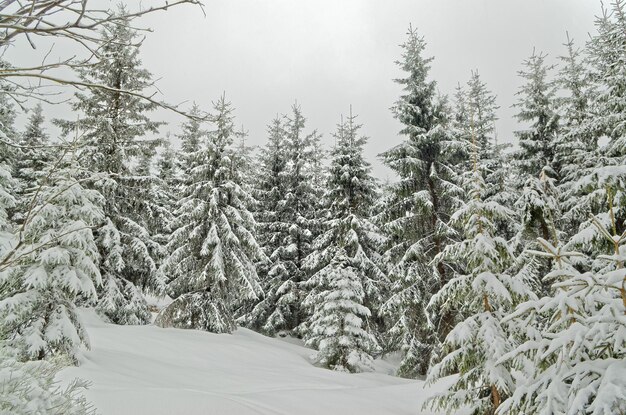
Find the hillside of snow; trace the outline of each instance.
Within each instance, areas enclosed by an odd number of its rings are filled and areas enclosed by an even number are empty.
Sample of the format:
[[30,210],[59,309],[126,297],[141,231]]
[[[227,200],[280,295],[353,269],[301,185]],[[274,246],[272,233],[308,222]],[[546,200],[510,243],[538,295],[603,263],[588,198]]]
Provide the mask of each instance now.
[[437,389],[447,387],[449,378],[431,388],[424,388],[423,382],[398,378],[382,373],[391,371],[390,365],[384,362],[377,362],[377,372],[357,374],[341,373],[315,367],[309,361],[313,351],[294,342],[266,337],[246,329],[240,329],[231,335],[188,330],[158,328],[154,326],[121,326],[104,323],[93,311],[85,310],[82,315],[87,326],[92,348],[83,353],[80,366],[67,368],[58,374],[64,382],[78,376],[93,383],[86,395],[102,415],[229,414],[300,414],[401,414],[414,415],[431,413],[420,411],[423,400]]

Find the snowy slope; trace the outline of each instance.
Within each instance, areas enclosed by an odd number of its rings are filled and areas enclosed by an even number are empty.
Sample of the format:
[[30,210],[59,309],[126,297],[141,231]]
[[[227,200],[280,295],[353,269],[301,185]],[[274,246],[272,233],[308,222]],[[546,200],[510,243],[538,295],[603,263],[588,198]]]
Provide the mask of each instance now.
[[[421,403],[433,389],[423,389],[423,382],[397,378],[380,373],[345,374],[314,367],[307,361],[313,351],[291,342],[266,337],[245,329],[240,329],[232,335],[220,335],[190,330],[164,329],[153,326],[117,326],[104,323],[92,312],[85,310],[82,314],[88,328],[93,350],[83,352],[81,366],[64,369],[58,376],[63,380],[80,377],[93,383],[86,395],[103,415],[134,414],[140,415],[183,414],[282,414],[286,415],[299,414],[420,414]],[[382,363],[378,366],[386,370]]]

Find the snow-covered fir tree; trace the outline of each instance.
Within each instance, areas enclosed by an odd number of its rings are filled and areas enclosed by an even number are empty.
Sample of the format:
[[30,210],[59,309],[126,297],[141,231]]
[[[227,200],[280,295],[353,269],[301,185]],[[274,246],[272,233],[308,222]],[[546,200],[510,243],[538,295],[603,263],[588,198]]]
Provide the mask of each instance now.
[[593,116],[584,125],[588,131],[608,137],[612,142],[608,146],[614,150],[624,152],[626,124],[626,111],[624,111],[624,103],[626,99],[626,70],[624,66],[624,53],[623,49],[626,44],[626,3],[621,0],[613,0],[609,9],[603,9],[603,14],[596,21],[597,34],[588,42],[588,50],[591,67],[591,80],[599,86],[593,96],[591,112]]
[[555,145],[555,164],[559,174],[559,203],[564,216],[555,218],[560,228],[569,235],[576,232],[580,223],[587,218],[578,214],[578,199],[574,194],[577,181],[597,163],[598,137],[597,129],[592,122],[592,106],[596,93],[597,85],[593,82],[588,65],[588,59],[584,59],[581,50],[576,48],[573,40],[568,37],[565,46],[567,51],[566,55],[559,57],[561,64],[556,82],[560,88],[562,96],[557,97],[559,116],[559,132]]
[[555,184],[556,180],[549,176],[544,169],[537,178],[528,176],[524,185],[519,194],[519,198],[514,204],[517,214],[517,227],[517,231],[511,242],[511,246],[517,255],[515,263],[508,272],[516,274],[516,278],[532,282],[536,290],[546,291],[549,287],[542,283],[541,276],[550,271],[550,262],[530,254],[529,250],[538,249],[537,238],[541,238],[555,242],[563,235],[558,226],[559,217],[561,217],[558,188]]
[[584,414],[605,415],[623,413],[626,409],[626,383],[623,374],[626,369],[626,321],[624,317],[626,306],[626,269],[624,263],[626,248],[626,232],[617,235],[615,222],[608,228],[595,217],[591,221],[611,249],[595,258],[588,258],[595,264],[590,271],[581,272],[577,265],[585,255],[540,239],[545,251],[534,253],[554,260],[554,269],[544,276],[553,286],[549,295],[523,303],[509,317],[524,334],[527,340],[501,358],[501,362],[513,361],[523,374],[516,390],[510,399],[504,402],[499,413],[514,414]]
[[399,181],[390,185],[389,194],[380,219],[389,238],[385,259],[393,284],[391,296],[383,307],[383,312],[390,321],[390,349],[403,349],[405,356],[399,371],[400,375],[410,377],[426,372],[432,349],[437,337],[443,338],[453,326],[453,315],[442,315],[434,324],[434,330],[428,326],[425,307],[431,297],[449,278],[443,266],[434,268],[429,265],[432,259],[444,249],[451,233],[447,226],[450,213],[462,189],[455,184],[456,176],[455,170],[449,162],[457,159],[457,153],[461,148],[448,126],[448,108],[435,93],[436,83],[428,78],[432,58],[422,57],[426,43],[411,27],[403,47],[402,61],[397,62],[407,77],[396,80],[404,88],[404,93],[393,108],[394,116],[404,125],[401,134],[407,137],[404,142],[382,154],[384,163],[399,176]]
[[180,172],[177,164],[178,156],[177,151],[172,147],[169,134],[164,141],[160,145],[161,150],[156,162],[157,175],[166,185],[170,192],[174,192],[177,184],[180,179]]
[[[141,142],[141,148],[137,163],[131,171],[133,179],[132,186],[135,190],[134,197],[136,201],[133,218],[137,224],[148,232],[153,242],[148,245],[149,255],[158,267],[166,255],[166,245],[172,219],[172,208],[170,204],[172,197],[170,193],[168,184],[161,180],[154,166],[157,149],[164,140],[147,140]],[[140,285],[160,294],[162,289],[162,281],[151,281],[152,276],[146,274],[146,278]]]
[[[589,60],[593,71],[587,76],[571,46],[561,76],[567,93],[563,110],[563,131],[571,139],[571,166],[562,168],[566,184],[563,188],[566,211],[563,222],[573,224],[567,230],[575,234],[562,245],[557,238],[539,240],[544,252],[534,252],[537,256],[553,260],[552,269],[543,274],[543,280],[553,287],[540,299],[522,304],[508,318],[511,324],[519,328],[525,341],[503,359],[514,362],[523,375],[516,391],[511,398],[503,404],[501,413],[579,413],[608,414],[624,412],[626,399],[622,377],[616,373],[624,370],[626,336],[625,323],[618,316],[624,316],[624,274],[623,267],[626,172],[623,140],[624,100],[626,84],[623,68],[624,55],[622,50],[626,37],[622,2],[617,2],[597,20],[598,32],[588,44]],[[596,140],[603,135],[609,139],[607,145],[599,149]]]
[[236,137],[232,105],[223,96],[214,105],[215,114],[210,117],[216,128],[210,132],[206,144],[201,146],[196,154],[188,153],[193,163],[189,165],[189,182],[185,184],[182,197],[175,213],[174,228],[168,247],[171,253],[164,263],[161,271],[167,278],[167,293],[175,300],[157,316],[157,325],[200,329],[214,332],[232,332],[235,328],[235,310],[247,301],[257,300],[263,295],[255,267],[256,261],[263,260],[264,255],[255,238],[255,221],[248,209],[251,203],[251,196],[244,191],[238,171],[230,167],[233,154],[233,143]]
[[305,272],[303,264],[306,257],[310,252],[312,241],[319,226],[317,212],[320,190],[316,185],[320,181],[318,156],[320,155],[319,146],[320,137],[315,129],[308,134],[304,132],[306,121],[299,106],[295,103],[292,108],[292,113],[285,118],[286,148],[288,157],[287,164],[288,189],[285,199],[289,225],[289,238],[286,243],[293,256],[293,260],[297,268],[297,281],[302,282]]
[[6,263],[0,266],[0,314],[2,321],[2,330],[7,336],[8,344],[19,351],[21,357],[27,359],[42,359],[50,355],[65,354],[74,360],[81,344],[89,345],[88,338],[76,309],[77,298],[96,300],[96,287],[102,282],[98,268],[99,255],[91,229],[101,223],[104,217],[101,208],[104,202],[98,191],[85,189],[77,178],[76,161],[67,150],[55,164],[44,171],[45,178],[25,197],[31,198],[28,209],[23,216],[14,250]]
[[316,131],[305,133],[306,121],[299,106],[293,105],[291,115],[285,117],[281,123],[276,119],[269,128],[270,138],[264,157],[264,164],[269,176],[260,183],[260,208],[264,205],[268,208],[262,229],[264,245],[271,262],[266,278],[267,284],[267,298],[257,306],[257,313],[263,310],[262,327],[266,333],[275,333],[281,330],[292,331],[300,326],[305,316],[302,304],[305,294],[302,284],[306,282],[307,274],[304,261],[311,251],[311,243],[320,229],[319,216],[319,199],[320,189],[316,187],[316,167],[320,161],[316,159],[319,147],[319,136]]
[[463,319],[452,329],[443,342],[440,359],[429,369],[427,382],[431,383],[445,376],[458,373],[458,377],[452,386],[429,400],[429,404],[435,408],[443,408],[449,413],[460,408],[469,408],[471,414],[492,414],[504,400],[513,392],[515,384],[508,365],[499,361],[512,347],[510,337],[501,320],[511,311],[518,300],[532,294],[527,285],[505,273],[512,260],[512,253],[506,240],[497,234],[496,220],[510,220],[514,212],[494,201],[486,201],[486,184],[484,180],[484,165],[479,164],[477,140],[474,135],[473,171],[465,177],[469,200],[452,215],[450,224],[459,229],[463,237],[461,241],[449,244],[435,259],[439,262],[447,262],[454,271],[454,275],[439,292],[432,297],[429,308],[441,312],[452,306]]
[[242,320],[250,327],[273,336],[279,331],[294,328],[298,323],[299,297],[295,295],[283,295],[299,292],[292,277],[296,274],[296,266],[292,259],[292,254],[287,249],[285,243],[289,235],[289,227],[285,199],[289,183],[287,167],[287,153],[285,132],[282,117],[276,117],[268,126],[268,142],[261,150],[258,163],[260,169],[255,184],[255,196],[258,202],[256,208],[255,217],[258,223],[257,229],[259,242],[269,260],[268,262],[259,268],[262,285],[265,295]]
[[367,327],[367,321],[372,315],[371,310],[364,305],[367,295],[363,280],[362,271],[355,267],[355,260],[347,255],[343,249],[334,249],[335,254],[330,263],[316,273],[313,278],[315,282],[323,284],[321,291],[314,291],[305,301],[305,305],[313,307],[313,313],[307,325],[306,338],[307,344],[316,346],[318,350],[315,360],[318,364],[331,369],[341,371],[358,372],[373,369],[372,364],[373,360],[372,356],[379,348],[376,338]]
[[[43,106],[39,103],[31,110],[26,127],[20,138],[19,143],[20,147],[15,164],[14,177],[18,182],[19,187],[17,190],[18,196],[23,195],[33,188],[37,186],[47,165],[54,160],[54,148],[48,146],[48,135],[45,131],[43,124],[45,120],[43,114]],[[27,206],[19,207],[20,212],[25,211]],[[21,203],[27,202],[21,199]]]
[[518,72],[524,83],[517,92],[518,100],[515,106],[518,110],[516,117],[519,122],[525,124],[527,128],[515,132],[520,147],[515,154],[516,166],[522,174],[522,185],[526,175],[538,177],[543,168],[555,178],[559,173],[554,170],[555,144],[558,132],[558,116],[555,99],[556,90],[553,82],[548,79],[548,73],[553,68],[545,63],[547,55],[533,51],[532,55],[523,62],[523,69]]
[[9,220],[10,210],[16,205],[15,192],[16,184],[12,174],[15,161],[15,150],[10,144],[14,143],[15,133],[13,126],[15,118],[15,111],[13,105],[9,102],[9,98],[1,89],[5,86],[0,83],[0,262],[3,257],[3,250],[7,249],[6,245],[11,238],[10,233],[11,228]]
[[237,170],[239,175],[241,176],[243,185],[247,191],[252,193],[252,186],[257,173],[255,170],[255,164],[253,158],[253,153],[256,147],[247,145],[247,138],[249,133],[242,125],[237,134],[237,140],[234,144],[235,149],[233,152],[234,157],[231,162],[232,168]]
[[564,185],[578,179],[581,166],[585,165],[589,160],[586,155],[597,148],[597,135],[590,127],[591,106],[593,97],[596,93],[589,69],[580,49],[576,48],[573,39],[568,37],[565,45],[567,53],[563,56],[559,56],[560,64],[556,82],[563,95],[556,98],[559,115],[559,132],[555,145],[555,164],[560,174],[559,181],[562,188],[567,189]]
[[[453,121],[456,130],[465,145],[463,154],[468,162],[460,164],[462,171],[466,171],[470,167],[471,153],[471,142],[472,130],[476,136],[476,140],[479,145],[479,160],[484,169],[487,197],[488,199],[492,198],[504,206],[512,206],[518,198],[518,193],[511,186],[512,178],[509,162],[504,152],[509,144],[498,143],[495,124],[498,118],[496,112],[499,107],[496,103],[496,96],[489,89],[477,71],[472,71],[470,79],[467,83],[465,89],[458,88],[455,98],[456,104]],[[511,235],[516,232],[514,224],[509,221],[505,223],[497,223],[498,227],[507,235]]]
[[180,180],[180,174],[177,164],[177,153],[172,147],[168,136],[160,144],[160,152],[155,163],[156,175],[153,179],[153,202],[155,206],[155,214],[150,224],[151,228],[155,234],[155,239],[163,248],[162,254],[166,255],[166,246],[172,229],[171,225],[176,202],[177,187]]
[[[376,180],[370,175],[370,167],[363,157],[363,148],[367,139],[359,134],[360,125],[356,123],[356,116],[351,115],[340,123],[334,136],[336,141],[329,170],[324,198],[326,215],[322,227],[323,231],[314,241],[311,254],[305,259],[305,266],[311,275],[304,285],[309,292],[304,304],[313,311],[311,319],[304,323],[300,331],[309,345],[320,348],[320,356],[331,352],[322,350],[321,340],[333,332],[351,331],[343,328],[344,323],[367,333],[370,339],[378,337],[382,329],[375,313],[380,307],[386,277],[380,268],[380,251],[383,241],[380,230],[369,220],[377,194]],[[333,349],[333,357],[349,361],[348,355],[354,353],[364,356],[375,352],[378,346],[369,339],[367,343],[354,342],[345,345],[339,350]],[[324,303],[336,296],[350,302],[351,306],[326,311]],[[342,286],[341,278],[344,273],[346,280]],[[356,367],[340,367],[353,371]],[[337,347],[331,345],[326,342],[323,347]],[[334,317],[327,317],[329,311]],[[345,293],[346,289],[355,293]],[[353,316],[357,316],[359,320],[353,320]]]
[[518,101],[515,105],[518,109],[516,119],[528,128],[515,132],[520,147],[514,154],[514,165],[517,170],[513,185],[519,191],[515,206],[518,213],[520,225],[515,236],[514,250],[519,255],[512,271],[520,278],[539,281],[541,275],[549,270],[549,262],[529,257],[526,250],[538,248],[535,241],[538,236],[552,241],[556,235],[556,220],[561,217],[558,189],[558,180],[560,176],[560,167],[556,148],[559,137],[559,118],[557,110],[556,84],[547,77],[553,67],[546,64],[546,54],[532,52],[531,57],[524,61],[524,69],[518,72],[524,83],[517,93]]
[[623,64],[625,56],[621,49],[626,43],[626,22],[624,18],[625,3],[619,0],[596,21],[598,32],[590,41],[588,47],[593,70],[592,77],[598,85],[598,93],[594,95],[590,105],[593,116],[586,119],[581,127],[582,131],[595,132],[606,139],[607,143],[601,148],[593,148],[585,152],[586,162],[579,166],[578,178],[568,188],[567,197],[576,201],[570,204],[564,221],[574,221],[581,224],[567,244],[568,251],[580,250],[589,255],[605,252],[607,248],[605,238],[590,221],[590,215],[594,215],[605,227],[610,228],[612,221],[616,224],[616,233],[621,234],[626,227],[626,196],[624,192],[626,180],[626,123],[626,71]]
[[[496,111],[499,107],[496,103],[496,96],[487,88],[487,84],[482,79],[478,71],[472,71],[470,79],[467,83],[467,98],[466,109],[469,117],[466,123],[466,132],[470,132],[468,128],[473,123],[473,129],[479,149],[479,158],[486,167],[491,170],[494,156],[495,138],[495,123],[497,119]],[[466,133],[466,138],[470,135]]]
[[94,182],[89,185],[104,196],[106,202],[104,207],[105,219],[104,225],[95,231],[101,258],[99,267],[103,280],[103,287],[99,295],[98,309],[112,321],[121,324],[145,324],[151,320],[141,289],[158,290],[161,284],[157,279],[155,257],[161,248],[146,226],[142,209],[148,203],[144,177],[134,174],[129,161],[145,152],[147,143],[141,140],[148,133],[156,133],[160,123],[152,121],[146,114],[157,106],[141,98],[124,92],[141,93],[152,85],[151,74],[141,64],[135,31],[125,19],[104,27],[101,34],[105,42],[99,53],[99,59],[93,65],[80,69],[79,74],[84,82],[103,84],[108,88],[95,88],[86,93],[78,93],[71,107],[82,115],[78,121],[56,121],[68,133],[79,130],[83,141],[78,159],[86,171],[109,174],[108,179]]
[[191,117],[181,125],[181,132],[175,136],[180,141],[181,145],[176,162],[181,175],[181,183],[186,184],[190,183],[192,179],[190,172],[194,163],[198,163],[195,159],[199,155],[206,144],[207,131],[202,128],[202,112],[197,104],[194,103],[189,113]]
[[519,246],[524,246],[540,237],[555,242],[558,237],[557,232],[556,220],[560,217],[559,198],[558,188],[555,185],[555,179],[551,178],[544,170],[540,173],[539,177],[528,177],[517,202],[515,206],[520,215],[520,226],[517,242]]

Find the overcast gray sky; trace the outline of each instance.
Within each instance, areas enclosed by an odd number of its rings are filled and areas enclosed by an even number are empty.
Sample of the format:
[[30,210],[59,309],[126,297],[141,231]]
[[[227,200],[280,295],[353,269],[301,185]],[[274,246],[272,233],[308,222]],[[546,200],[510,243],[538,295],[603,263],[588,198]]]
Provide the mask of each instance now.
[[[347,113],[351,104],[364,126],[363,133],[371,138],[365,152],[378,177],[385,178],[389,173],[376,158],[378,154],[401,140],[397,133],[400,127],[388,110],[401,91],[391,79],[402,76],[394,62],[402,53],[398,45],[404,41],[409,23],[418,29],[428,42],[427,55],[435,57],[431,73],[441,92],[451,94],[458,82],[466,82],[472,69],[477,70],[498,97],[499,111],[498,133],[501,140],[512,141],[512,131],[517,128],[511,109],[520,80],[516,77],[522,61],[532,53],[533,47],[548,54],[553,62],[563,51],[566,29],[581,46],[593,29],[594,16],[600,12],[600,2],[592,0],[314,0],[204,0],[206,16],[196,7],[178,7],[144,18],[143,24],[155,30],[146,37],[141,54],[144,64],[159,79],[158,86],[167,102],[195,101],[205,109],[224,91],[237,109],[236,115],[250,133],[249,142],[259,146],[265,142],[265,126],[278,113],[287,113],[295,100],[301,105],[309,128],[318,128],[328,146],[332,143],[331,133],[341,114]],[[161,111],[154,115],[170,123],[162,131],[175,133],[183,119],[172,113]],[[65,107],[48,110],[52,116],[71,116]],[[17,45],[8,57],[21,58],[23,46]]]

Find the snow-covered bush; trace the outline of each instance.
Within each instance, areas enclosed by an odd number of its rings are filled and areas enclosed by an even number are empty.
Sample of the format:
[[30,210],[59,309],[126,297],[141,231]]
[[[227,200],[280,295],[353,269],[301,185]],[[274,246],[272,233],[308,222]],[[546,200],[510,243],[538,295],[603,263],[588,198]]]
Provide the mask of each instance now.
[[48,361],[24,362],[17,361],[17,355],[4,345],[0,343],[0,415],[81,415],[94,414],[95,410],[81,393],[90,385],[83,380],[75,379],[65,387],[55,380],[55,375],[60,367],[60,363],[52,363]]

